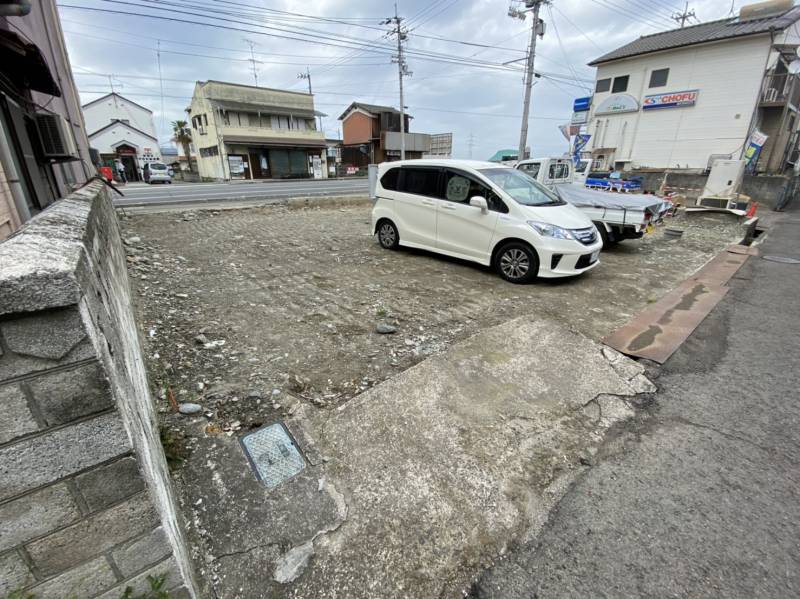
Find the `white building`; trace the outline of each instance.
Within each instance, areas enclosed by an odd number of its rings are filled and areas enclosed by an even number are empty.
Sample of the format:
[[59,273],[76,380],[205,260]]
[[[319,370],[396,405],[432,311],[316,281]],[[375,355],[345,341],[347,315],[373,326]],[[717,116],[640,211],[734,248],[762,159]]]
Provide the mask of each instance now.
[[800,8],[789,0],[744,6],[738,16],[642,37],[590,62],[598,70],[586,131],[591,137],[585,150],[591,153],[595,169],[670,168],[706,169],[713,157],[742,158],[754,131],[769,136],[758,162],[759,171],[782,172],[788,160],[793,160],[797,144],[797,112],[800,105],[800,86],[797,75],[789,74],[789,64],[798,58]]
[[120,159],[125,167],[127,177],[131,180],[140,180],[141,170],[146,163],[162,160],[156,133],[152,111],[116,93],[110,93],[84,105],[83,110],[90,146],[98,151],[104,165],[108,165],[116,159]]

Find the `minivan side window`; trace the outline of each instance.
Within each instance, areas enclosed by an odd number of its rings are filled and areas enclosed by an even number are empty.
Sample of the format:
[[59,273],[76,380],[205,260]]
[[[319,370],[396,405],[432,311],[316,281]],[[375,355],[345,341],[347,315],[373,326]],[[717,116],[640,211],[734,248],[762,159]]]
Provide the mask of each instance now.
[[397,190],[398,186],[398,182],[400,170],[399,168],[392,168],[385,173],[381,179],[381,184],[384,189],[389,190]]
[[399,182],[398,191],[418,195],[436,198],[440,197],[439,188],[439,169],[408,168],[404,167],[402,170],[402,176]]
[[474,196],[481,196],[486,198],[489,209],[496,212],[507,213],[508,209],[502,200],[490,189],[484,185],[458,172],[448,170],[445,174],[445,198],[447,201],[468,204],[470,199]]

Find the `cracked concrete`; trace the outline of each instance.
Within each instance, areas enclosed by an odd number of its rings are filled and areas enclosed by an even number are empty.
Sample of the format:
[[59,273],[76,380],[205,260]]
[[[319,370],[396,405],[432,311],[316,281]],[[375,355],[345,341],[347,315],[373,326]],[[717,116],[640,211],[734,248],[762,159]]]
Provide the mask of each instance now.
[[[556,323],[523,317],[489,328],[379,385],[332,411],[318,411],[301,402],[292,405],[286,425],[307,458],[306,469],[271,492],[256,479],[235,436],[215,428],[203,417],[194,418],[187,465],[178,472],[186,510],[193,514],[189,529],[207,585],[206,592],[223,598],[292,597],[462,597],[476,575],[510,548],[531,538],[545,524],[549,511],[598,450],[608,429],[634,414],[628,403],[642,388],[643,367]],[[597,407],[596,414],[587,413],[587,403]],[[531,351],[531,343],[547,351]]]

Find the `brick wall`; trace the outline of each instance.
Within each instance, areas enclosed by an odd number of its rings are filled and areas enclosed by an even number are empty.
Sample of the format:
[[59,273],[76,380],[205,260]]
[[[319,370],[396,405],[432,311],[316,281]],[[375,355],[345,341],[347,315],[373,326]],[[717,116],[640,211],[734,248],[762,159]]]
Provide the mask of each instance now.
[[352,144],[369,143],[374,136],[374,125],[377,120],[359,112],[353,112],[342,122],[343,138],[343,144]]
[[93,183],[32,219],[16,235],[0,244],[0,597],[23,587],[39,599],[91,598],[119,598],[128,585],[141,592],[147,588],[147,575],[166,575],[171,597],[196,597],[192,573],[170,484],[133,318],[123,250],[114,211],[101,183]]

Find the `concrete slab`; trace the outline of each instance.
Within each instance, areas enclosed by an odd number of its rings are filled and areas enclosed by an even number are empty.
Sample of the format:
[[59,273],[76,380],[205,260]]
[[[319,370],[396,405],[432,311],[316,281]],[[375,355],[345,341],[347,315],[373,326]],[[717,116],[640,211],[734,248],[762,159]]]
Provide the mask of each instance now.
[[574,476],[588,464],[609,427],[633,414],[626,401],[640,391],[654,391],[637,363],[555,323],[523,317],[484,331],[377,386],[334,411],[297,410],[288,425],[313,464],[295,478],[270,492],[256,481],[233,437],[223,435],[194,450],[192,460],[210,460],[210,470],[197,464],[184,471],[208,473],[193,482],[191,491],[202,500],[196,510],[195,529],[204,531],[209,551],[205,556],[218,597],[461,597],[477,574],[512,545],[527,540],[546,520],[547,514]]

